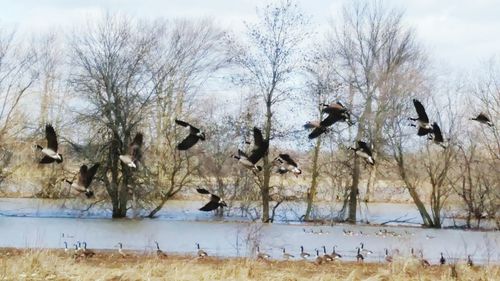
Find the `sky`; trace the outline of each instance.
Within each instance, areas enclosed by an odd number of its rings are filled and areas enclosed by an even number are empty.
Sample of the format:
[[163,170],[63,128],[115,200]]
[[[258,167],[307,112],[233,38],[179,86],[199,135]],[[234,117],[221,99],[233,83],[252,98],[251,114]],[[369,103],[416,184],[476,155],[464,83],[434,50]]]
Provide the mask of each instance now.
[[[14,26],[23,34],[35,34],[53,29],[64,30],[98,16],[106,12],[117,12],[140,18],[189,18],[210,17],[222,26],[237,30],[243,28],[243,21],[252,21],[256,18],[255,7],[264,5],[270,1],[258,0],[1,0],[0,23]],[[446,70],[466,70],[476,67],[482,62],[493,56],[500,56],[500,0],[385,0],[387,4],[405,10],[404,22],[415,29],[418,37],[436,65]],[[306,14],[311,16],[314,28],[318,30],[327,30],[329,22],[337,16],[343,4],[350,0],[298,0],[299,5]]]

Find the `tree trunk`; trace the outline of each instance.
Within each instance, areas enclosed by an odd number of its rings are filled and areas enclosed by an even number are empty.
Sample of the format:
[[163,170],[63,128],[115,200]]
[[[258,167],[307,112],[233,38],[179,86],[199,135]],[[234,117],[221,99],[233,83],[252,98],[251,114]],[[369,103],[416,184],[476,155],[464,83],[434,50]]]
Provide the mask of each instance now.
[[[368,203],[370,201],[371,195],[373,192],[376,180],[377,180],[377,175],[378,165],[374,165],[373,167],[372,165],[369,174],[369,176],[364,201]],[[377,154],[374,150],[373,152],[373,158],[376,159],[377,159]]]
[[[269,208],[270,198],[269,194],[270,184],[270,180],[272,169],[268,154],[267,152],[263,159],[263,186],[261,187],[262,207],[262,222],[266,223],[270,222],[270,215]],[[270,141],[271,128],[272,116],[270,95],[266,101],[266,115],[265,134],[264,138]]]
[[350,223],[356,223],[357,199],[360,173],[359,160],[356,154],[355,153],[354,160],[354,166],[352,178],[352,183],[349,196],[349,202],[348,207],[349,205],[348,217],[347,221]]
[[313,204],[316,196],[317,190],[318,181],[319,173],[319,168],[318,161],[321,144],[321,136],[317,138],[316,143],[314,150],[313,159],[312,178],[310,187],[307,194],[307,206],[306,211],[304,216],[304,220],[306,221],[310,220],[311,213]]

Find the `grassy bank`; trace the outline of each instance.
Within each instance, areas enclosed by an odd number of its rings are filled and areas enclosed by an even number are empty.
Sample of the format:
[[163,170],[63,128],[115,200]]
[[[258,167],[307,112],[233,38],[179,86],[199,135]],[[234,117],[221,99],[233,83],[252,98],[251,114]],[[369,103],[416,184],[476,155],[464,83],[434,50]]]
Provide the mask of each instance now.
[[440,266],[422,267],[418,261],[410,259],[399,260],[391,264],[363,264],[344,262],[323,263],[319,265],[309,261],[260,261],[252,259],[222,259],[214,258],[198,259],[188,256],[170,256],[161,259],[153,255],[147,255],[129,252],[125,258],[114,252],[99,252],[92,258],[76,260],[71,257],[71,253],[51,250],[31,250],[1,249],[0,254],[0,280],[208,280],[349,280],[500,280],[500,266],[476,267],[470,267],[460,263],[456,267],[457,279],[453,279],[451,266]]

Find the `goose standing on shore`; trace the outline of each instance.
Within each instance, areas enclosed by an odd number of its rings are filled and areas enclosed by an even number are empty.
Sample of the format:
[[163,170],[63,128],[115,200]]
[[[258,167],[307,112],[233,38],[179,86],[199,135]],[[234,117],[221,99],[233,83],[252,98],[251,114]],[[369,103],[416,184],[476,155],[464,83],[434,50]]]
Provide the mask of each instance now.
[[333,248],[331,256],[335,259],[339,259],[343,257],[342,256],[336,252],[336,247],[338,246],[334,245]]
[[287,253],[284,247],[282,248],[283,258],[283,259],[288,260],[294,258],[294,255]]
[[334,260],[334,259],[331,255],[327,254],[326,250],[326,246],[322,246],[324,253],[323,252],[323,257],[324,261],[325,261],[329,262]]
[[264,252],[262,252],[261,253],[260,248],[258,245],[256,249],[257,253],[257,259],[260,260],[266,260],[270,258],[271,256],[268,254]]
[[122,258],[126,258],[127,256],[126,254],[123,250],[123,245],[120,241],[118,244],[119,250],[118,248],[118,253],[120,254]]
[[200,248],[200,247],[199,243],[196,243],[197,250],[197,254],[198,258],[203,258],[208,257],[208,256],[207,252]]
[[58,145],[56,132],[51,124],[47,124],[45,128],[45,135],[47,142],[47,147],[43,147],[37,144],[36,143],[35,148],[41,151],[44,156],[39,162],[41,164],[47,164],[55,162],[58,163],[62,163],[63,159],[62,155],[58,153]]
[[143,142],[143,134],[141,133],[136,133],[136,134],[132,142],[129,146],[129,149],[128,154],[118,156],[123,163],[132,168],[137,168],[138,164],[141,159],[141,153],[142,155],[141,149]]
[[182,141],[177,145],[177,149],[180,150],[187,150],[193,146],[200,140],[204,141],[205,139],[205,133],[196,127],[184,121],[177,119],[175,119],[175,123],[181,126],[190,128],[189,129],[189,135]]
[[300,257],[305,260],[310,257],[310,254],[306,252],[304,252],[304,247],[302,246],[300,246],[301,251],[300,253]]
[[362,262],[364,261],[364,257],[361,253],[361,251],[360,247],[356,247],[357,251],[357,253],[356,258],[357,262]]
[[446,264],[446,259],[444,257],[442,251],[440,254],[440,261],[439,259],[440,265],[442,265]]
[[87,199],[93,197],[94,193],[92,189],[91,190],[90,185],[100,165],[99,163],[95,163],[89,170],[87,166],[88,165],[82,165],[79,170],[78,177],[76,181],[72,181],[66,180],[75,190],[86,195]]
[[160,249],[159,244],[155,239],[154,243],[156,244],[156,249],[157,247],[156,253],[157,257],[162,258],[166,258],[167,256],[167,254]]

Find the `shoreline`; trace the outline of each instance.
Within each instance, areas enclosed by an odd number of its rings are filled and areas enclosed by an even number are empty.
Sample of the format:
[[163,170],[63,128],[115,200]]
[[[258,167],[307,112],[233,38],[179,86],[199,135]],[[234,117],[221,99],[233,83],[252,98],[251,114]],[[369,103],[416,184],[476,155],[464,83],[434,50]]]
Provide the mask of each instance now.
[[316,263],[314,257],[309,261],[297,260],[289,261],[267,260],[259,260],[252,258],[230,258],[210,257],[202,259],[187,255],[169,255],[165,258],[158,257],[154,251],[149,252],[139,251],[125,251],[127,256],[123,257],[115,250],[97,251],[94,257],[76,259],[72,257],[73,249],[66,253],[65,250],[0,248],[0,279],[11,280],[172,280],[363,280],[367,278],[375,278],[372,280],[452,280],[453,270],[462,280],[498,280],[500,276],[500,265],[495,265],[470,267],[463,263],[459,263],[455,265],[432,265],[425,268],[418,259],[405,257],[397,258],[391,263],[325,262],[321,264]]

